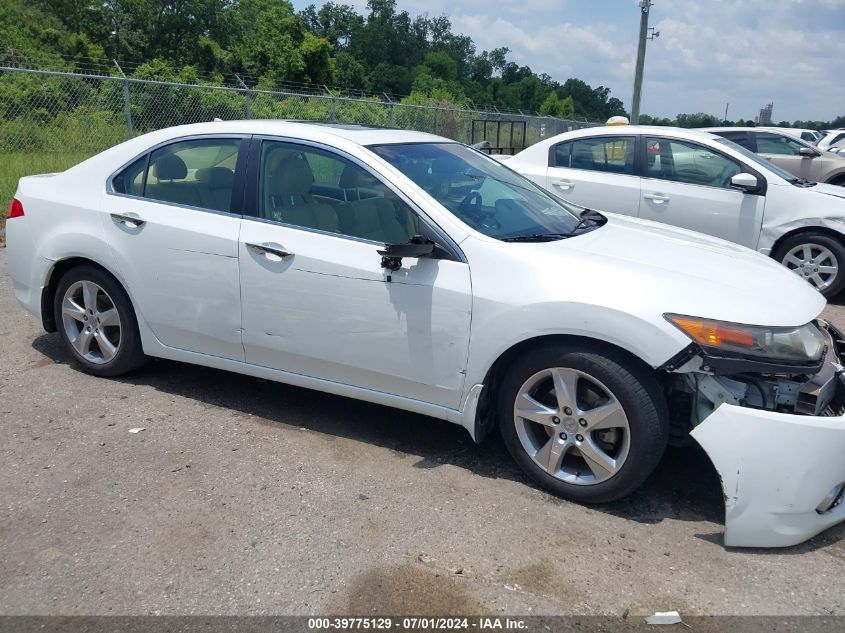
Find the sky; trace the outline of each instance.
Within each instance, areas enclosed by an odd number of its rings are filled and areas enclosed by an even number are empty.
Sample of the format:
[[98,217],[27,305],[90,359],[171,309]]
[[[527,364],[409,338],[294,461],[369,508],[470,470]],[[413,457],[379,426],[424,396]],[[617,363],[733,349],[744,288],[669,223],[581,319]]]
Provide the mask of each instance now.
[[[672,118],[679,113],[705,112],[722,117],[729,102],[728,119],[753,119],[765,104],[774,102],[773,120],[828,120],[845,113],[845,0],[654,0],[648,24],[661,34],[648,42],[640,113]],[[511,49],[511,60],[562,81],[575,76],[594,86],[606,85],[630,110],[640,13],[637,0],[397,0],[397,9],[416,14],[445,15],[452,21],[453,31],[471,36],[479,51],[505,46]],[[366,0],[334,0],[365,13]],[[297,10],[313,2],[320,7],[321,0],[293,0]]]

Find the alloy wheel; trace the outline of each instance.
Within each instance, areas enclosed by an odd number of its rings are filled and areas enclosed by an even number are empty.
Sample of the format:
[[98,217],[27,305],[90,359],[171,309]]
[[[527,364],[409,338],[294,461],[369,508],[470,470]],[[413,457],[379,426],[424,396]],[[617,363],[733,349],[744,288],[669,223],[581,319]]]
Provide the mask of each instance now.
[[119,352],[121,341],[121,326],[119,314],[112,299],[102,287],[91,281],[82,280],[70,285],[64,295],[61,306],[62,320],[65,334],[76,352],[86,360],[95,364],[104,364],[110,362]]
[[838,262],[832,251],[826,247],[816,243],[805,243],[796,246],[789,250],[783,258],[782,263],[789,269],[814,285],[817,290],[823,290],[832,285],[837,277],[839,268]]
[[630,446],[630,429],[628,419],[621,404],[612,392],[596,378],[582,371],[569,368],[550,368],[532,375],[518,391],[514,405],[514,421],[518,437],[524,449],[537,465],[550,475],[563,482],[579,485],[592,485],[608,480],[618,472],[625,462]]

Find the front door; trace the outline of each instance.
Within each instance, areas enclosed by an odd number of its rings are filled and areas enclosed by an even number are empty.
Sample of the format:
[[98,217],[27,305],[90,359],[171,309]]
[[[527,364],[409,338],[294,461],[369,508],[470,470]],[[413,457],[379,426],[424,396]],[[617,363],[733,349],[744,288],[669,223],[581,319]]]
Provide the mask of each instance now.
[[818,181],[822,178],[824,169],[824,159],[820,156],[805,156],[800,154],[800,150],[807,146],[797,140],[783,134],[777,134],[769,132],[753,132],[752,135],[756,142],[756,152],[766,159],[793,174],[799,177],[814,181]]
[[756,249],[761,228],[766,196],[744,193],[730,187],[730,178],[743,170],[740,163],[710,148],[693,142],[656,137],[646,137],[646,162],[641,186],[642,196],[639,216],[644,219],[661,222],[711,235]]
[[244,219],[239,248],[243,313],[243,341],[248,363],[454,408],[459,408],[468,348],[471,307],[470,267],[457,256],[442,258],[404,258],[401,269],[391,273],[382,267],[378,252],[387,243],[406,243],[413,235],[430,233],[431,227],[397,192],[351,159],[326,148],[294,142],[264,140],[255,161],[258,175],[254,217]]
[[143,156],[115,177],[104,199],[102,220],[106,236],[120,272],[132,293],[136,309],[160,342],[169,347],[239,360],[244,358],[240,332],[241,319],[238,265],[238,238],[241,222],[240,212],[232,206],[236,170],[242,168],[241,137],[194,139],[172,143]]

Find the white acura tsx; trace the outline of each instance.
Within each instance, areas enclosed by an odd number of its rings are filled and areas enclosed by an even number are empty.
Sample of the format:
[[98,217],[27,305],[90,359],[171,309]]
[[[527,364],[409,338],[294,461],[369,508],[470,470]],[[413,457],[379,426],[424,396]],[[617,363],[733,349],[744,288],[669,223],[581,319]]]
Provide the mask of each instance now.
[[57,331],[79,365],[96,376],[128,373],[152,356],[205,365],[406,409],[461,424],[478,442],[497,424],[513,457],[533,480],[557,495],[583,502],[610,502],[632,492],[655,469],[669,441],[684,443],[690,435],[704,447],[722,478],[726,501],[726,545],[781,546],[797,543],[845,519],[845,407],[840,334],[818,318],[825,301],[812,287],[764,255],[724,241],[651,222],[575,209],[489,157],[445,138],[415,132],[275,121],[209,122],[162,130],[129,140],[62,173],[21,178],[7,223],[8,263],[17,299],[52,332]]

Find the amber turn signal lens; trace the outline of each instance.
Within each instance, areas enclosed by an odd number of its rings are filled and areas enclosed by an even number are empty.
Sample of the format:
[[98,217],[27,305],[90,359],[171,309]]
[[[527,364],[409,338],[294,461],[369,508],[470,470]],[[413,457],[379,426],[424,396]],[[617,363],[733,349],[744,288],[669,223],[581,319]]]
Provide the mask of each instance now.
[[697,343],[709,347],[717,347],[727,344],[751,347],[754,343],[753,333],[746,329],[741,329],[722,322],[678,316],[667,316],[671,321]]

